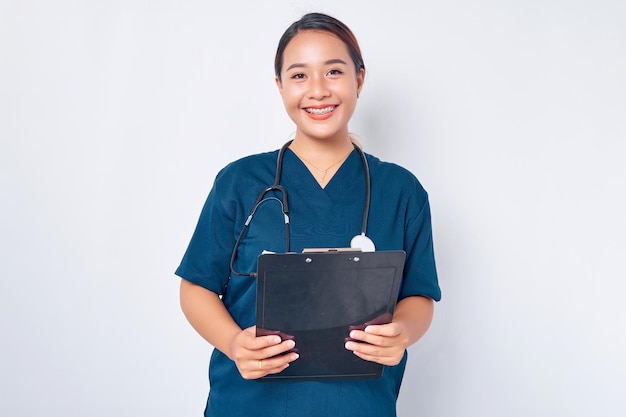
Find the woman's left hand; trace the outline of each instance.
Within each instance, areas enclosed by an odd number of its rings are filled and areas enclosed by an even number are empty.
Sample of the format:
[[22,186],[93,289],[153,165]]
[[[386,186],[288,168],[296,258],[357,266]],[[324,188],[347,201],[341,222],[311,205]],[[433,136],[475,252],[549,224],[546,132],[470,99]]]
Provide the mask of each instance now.
[[364,360],[391,366],[397,365],[402,360],[405,351],[409,344],[409,335],[407,330],[403,324],[397,322],[381,325],[368,325],[363,331],[359,330],[352,330],[349,337],[358,341],[346,341],[345,348]]

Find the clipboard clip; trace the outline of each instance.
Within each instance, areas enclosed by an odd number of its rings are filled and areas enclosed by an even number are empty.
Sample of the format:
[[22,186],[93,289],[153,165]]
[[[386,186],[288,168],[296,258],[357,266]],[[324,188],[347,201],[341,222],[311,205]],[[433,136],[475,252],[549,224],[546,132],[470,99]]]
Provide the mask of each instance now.
[[363,251],[359,248],[343,247],[345,248],[306,248],[302,250],[302,253],[325,253],[332,252],[330,253],[339,252],[361,252]]

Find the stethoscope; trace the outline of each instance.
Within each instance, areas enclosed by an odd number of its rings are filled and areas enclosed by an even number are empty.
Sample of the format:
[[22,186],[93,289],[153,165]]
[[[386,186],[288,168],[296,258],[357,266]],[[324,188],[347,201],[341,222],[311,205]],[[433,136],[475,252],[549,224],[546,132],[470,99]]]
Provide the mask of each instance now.
[[[234,246],[231,257],[230,264],[230,268],[233,273],[240,276],[256,277],[256,272],[246,273],[238,272],[234,266],[237,254],[238,248],[247,230],[259,205],[268,200],[274,200],[279,201],[284,218],[285,228],[286,253],[290,252],[290,225],[287,190],[280,184],[284,154],[286,150],[294,140],[290,140],[282,146],[278,154],[275,178],[273,184],[262,191],[258,196],[243,226]],[[366,236],[366,232],[369,214],[371,193],[371,188],[369,168],[365,154],[360,147],[355,144],[354,147],[359,154],[364,169],[366,192],[362,222],[361,233],[353,237],[351,241],[350,247],[365,252],[371,252],[375,251],[375,246],[372,240]],[[281,193],[282,199],[272,196],[266,198],[266,194],[273,191]]]

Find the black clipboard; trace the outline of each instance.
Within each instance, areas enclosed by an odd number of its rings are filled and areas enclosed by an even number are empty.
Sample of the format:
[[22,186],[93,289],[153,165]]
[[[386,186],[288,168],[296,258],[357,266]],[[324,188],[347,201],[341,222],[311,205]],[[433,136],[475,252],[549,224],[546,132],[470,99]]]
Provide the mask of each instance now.
[[364,329],[367,324],[385,324],[391,321],[399,293],[405,258],[405,251],[351,252],[333,251],[322,253],[261,254],[258,259],[257,276],[257,336],[277,334],[284,339],[294,339],[296,343],[294,350],[301,356],[281,373],[265,376],[257,381],[287,381],[353,379],[373,379],[382,376],[383,365],[360,359],[344,347],[351,329]]

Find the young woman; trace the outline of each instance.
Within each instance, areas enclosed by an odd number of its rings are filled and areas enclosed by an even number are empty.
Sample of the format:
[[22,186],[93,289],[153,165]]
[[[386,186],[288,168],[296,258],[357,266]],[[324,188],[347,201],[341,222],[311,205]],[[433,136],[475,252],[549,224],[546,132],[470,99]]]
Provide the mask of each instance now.
[[434,302],[440,298],[433,251],[430,214],[427,195],[415,176],[398,166],[365,154],[371,180],[371,193],[367,234],[375,243],[377,250],[405,250],[406,260],[398,303],[391,323],[352,331],[348,336],[363,343],[348,341],[344,347],[362,359],[386,365],[382,377],[371,380],[355,380],[258,383],[255,379],[281,372],[299,357],[291,351],[297,341],[282,340],[277,336],[255,336],[255,279],[239,274],[256,270],[256,259],[263,250],[285,252],[284,194],[275,190],[267,193],[255,210],[254,220],[238,238],[259,193],[274,183],[279,155],[282,166],[279,183],[289,194],[290,250],[296,252],[315,247],[348,247],[352,238],[361,231],[366,191],[363,161],[347,129],[365,79],[365,68],[358,44],[352,32],[341,22],[327,15],[311,13],[291,25],[280,39],[275,61],[276,82],[287,112],[297,127],[295,137],[283,150],[248,156],[230,164],[220,171],[203,209],[195,232],[176,274],[182,278],[180,292],[182,309],[194,329],[215,348],[210,363],[210,391],[205,416],[291,416],[381,416],[396,416],[396,402],[407,359],[406,348],[422,337],[431,323]]

